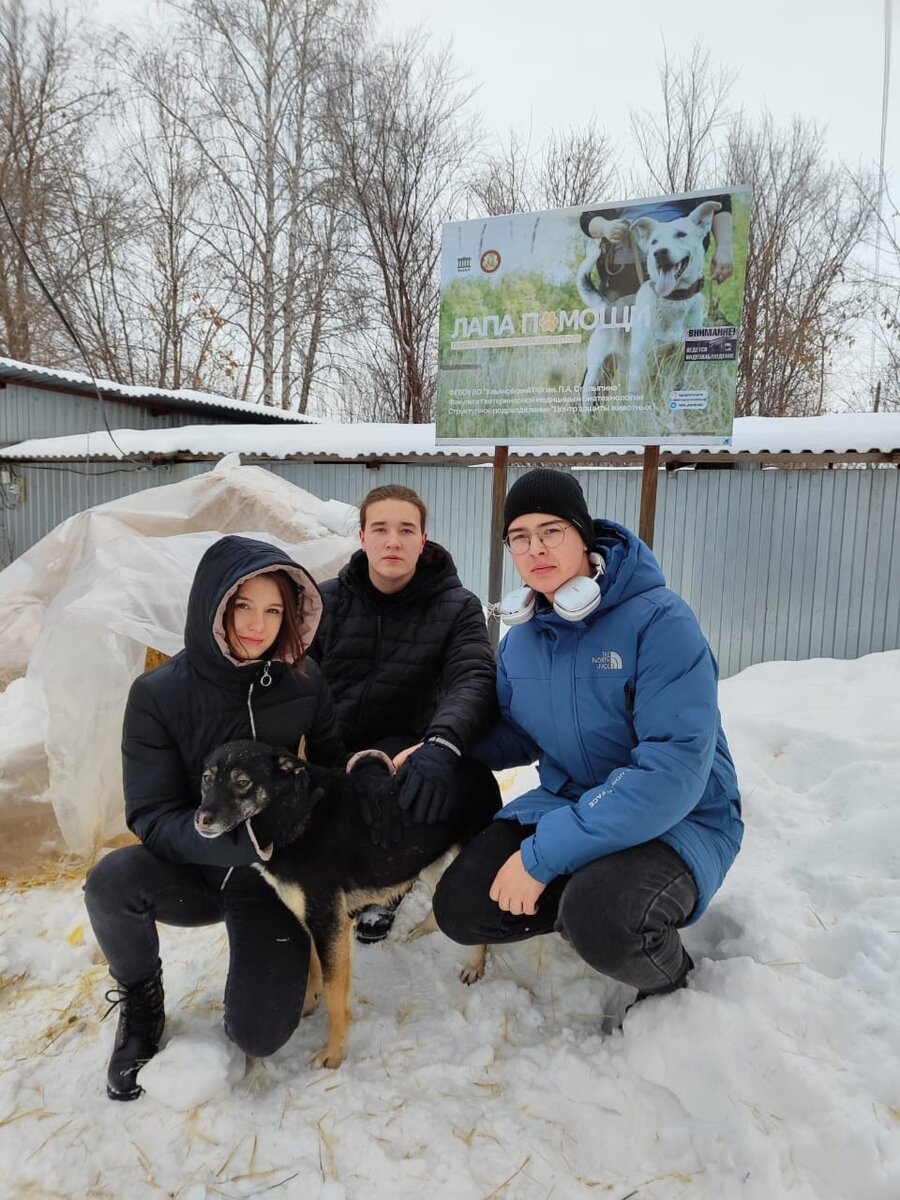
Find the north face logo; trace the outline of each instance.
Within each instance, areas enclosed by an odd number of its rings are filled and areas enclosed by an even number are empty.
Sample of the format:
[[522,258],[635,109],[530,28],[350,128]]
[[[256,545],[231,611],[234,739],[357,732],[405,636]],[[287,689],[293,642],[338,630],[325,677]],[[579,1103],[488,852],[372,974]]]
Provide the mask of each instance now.
[[618,671],[623,669],[622,657],[615,651],[607,650],[592,658],[592,663],[598,670],[607,671]]

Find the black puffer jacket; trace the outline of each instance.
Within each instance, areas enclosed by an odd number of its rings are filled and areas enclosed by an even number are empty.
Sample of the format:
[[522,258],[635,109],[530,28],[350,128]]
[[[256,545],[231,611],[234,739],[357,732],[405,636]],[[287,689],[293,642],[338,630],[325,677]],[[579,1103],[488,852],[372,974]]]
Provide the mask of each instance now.
[[338,735],[335,709],[316,664],[306,659],[304,676],[282,661],[240,662],[228,654],[221,620],[227,598],[246,577],[280,568],[292,576],[300,591],[304,647],[312,641],[321,615],[321,599],[312,577],[282,552],[262,541],[227,535],[208,549],[199,563],[190,594],[185,629],[185,649],[160,668],[137,678],[131,688],[124,717],[123,766],[127,825],[150,851],[172,861],[228,867],[259,861],[244,827],[215,839],[204,839],[194,831],[193,816],[200,799],[200,777],[203,759],[223,741],[252,738],[296,751],[302,735],[307,734],[309,758],[326,763],[340,761],[343,751]]
[[403,590],[387,596],[370,584],[366,554],[360,549],[335,578],[320,585],[326,609],[311,653],[320,663],[337,707],[343,736],[350,750],[365,748],[393,735],[406,734],[418,740],[426,736],[444,736],[464,751],[482,734],[496,710],[495,667],[480,600],[461,585],[452,558],[439,544],[427,542],[413,578]]

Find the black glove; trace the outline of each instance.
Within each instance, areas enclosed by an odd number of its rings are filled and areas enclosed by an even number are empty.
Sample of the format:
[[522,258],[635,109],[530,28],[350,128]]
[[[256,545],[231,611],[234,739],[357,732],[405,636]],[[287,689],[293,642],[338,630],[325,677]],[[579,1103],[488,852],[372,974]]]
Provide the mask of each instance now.
[[457,773],[460,756],[451,745],[436,741],[427,741],[406,759],[398,776],[401,786],[398,804],[401,810],[408,812],[414,823],[429,824],[448,819],[457,793]]
[[397,781],[385,762],[373,757],[363,757],[351,767],[350,773],[361,783],[359,790],[361,815],[368,828],[372,845],[390,847],[401,839],[403,827],[403,815],[398,806],[398,788]]
[[395,779],[391,777],[366,789],[361,798],[361,809],[364,820],[369,828],[370,838],[373,845],[387,848],[396,844],[402,837],[404,822],[404,816],[398,805],[398,787]]

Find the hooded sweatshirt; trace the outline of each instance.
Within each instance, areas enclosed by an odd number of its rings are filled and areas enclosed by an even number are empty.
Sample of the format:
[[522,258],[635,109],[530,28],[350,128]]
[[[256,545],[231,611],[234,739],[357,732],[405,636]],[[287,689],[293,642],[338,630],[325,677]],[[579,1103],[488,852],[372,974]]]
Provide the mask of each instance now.
[[699,896],[691,921],[700,917],[737,854],[743,831],[738,783],[717,708],[717,665],[692,609],[668,587],[651,550],[631,531],[610,521],[595,521],[596,548],[605,558],[605,573],[599,577],[601,604],[589,617],[575,622],[563,619],[540,597],[532,620],[509,631],[501,643],[496,682],[502,719],[473,752],[494,769],[537,761],[541,786],[517,798],[497,816],[538,826],[520,847],[525,869],[544,884],[606,855],[659,838],[678,852],[693,873]]
[[259,861],[244,825],[216,839],[202,839],[193,826],[194,811],[199,804],[202,764],[211,751],[226,741],[250,738],[297,753],[301,737],[306,734],[309,758],[330,765],[343,757],[334,707],[316,664],[305,658],[301,675],[288,663],[274,659],[241,661],[230,654],[223,627],[224,604],[245,579],[281,568],[296,582],[304,651],[310,645],[321,615],[321,598],[313,578],[284,553],[265,542],[227,535],[210,547],[199,562],[189,597],[183,650],[163,666],[134,680],[126,706],[123,734],[123,775],[127,824],[149,850],[171,861],[229,867]]

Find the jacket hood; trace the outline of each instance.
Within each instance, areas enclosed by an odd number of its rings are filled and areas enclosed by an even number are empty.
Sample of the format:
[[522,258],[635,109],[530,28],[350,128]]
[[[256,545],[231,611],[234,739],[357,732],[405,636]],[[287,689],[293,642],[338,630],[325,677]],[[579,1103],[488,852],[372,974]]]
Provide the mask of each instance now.
[[184,637],[185,649],[190,659],[204,674],[242,680],[246,677],[238,672],[254,663],[235,658],[230,651],[224,629],[224,613],[227,600],[243,581],[254,576],[280,570],[289,575],[297,587],[302,646],[305,652],[312,641],[321,618],[322,602],[317,586],[309,573],[281,550],[263,541],[228,534],[216,542],[205,552],[198,565],[189,596]]
[[414,576],[401,591],[394,593],[380,593],[369,580],[368,560],[364,550],[357,550],[339,573],[339,580],[355,594],[381,600],[388,606],[401,606],[409,600],[418,600],[461,585],[452,556],[438,543],[426,541],[422,554],[419,558]]
[[595,543],[594,548],[603,554],[605,561],[605,572],[599,579],[602,601],[598,612],[607,611],[623,602],[652,589],[665,586],[665,578],[658,562],[651,550],[637,535],[627,528],[612,521],[594,519]]

